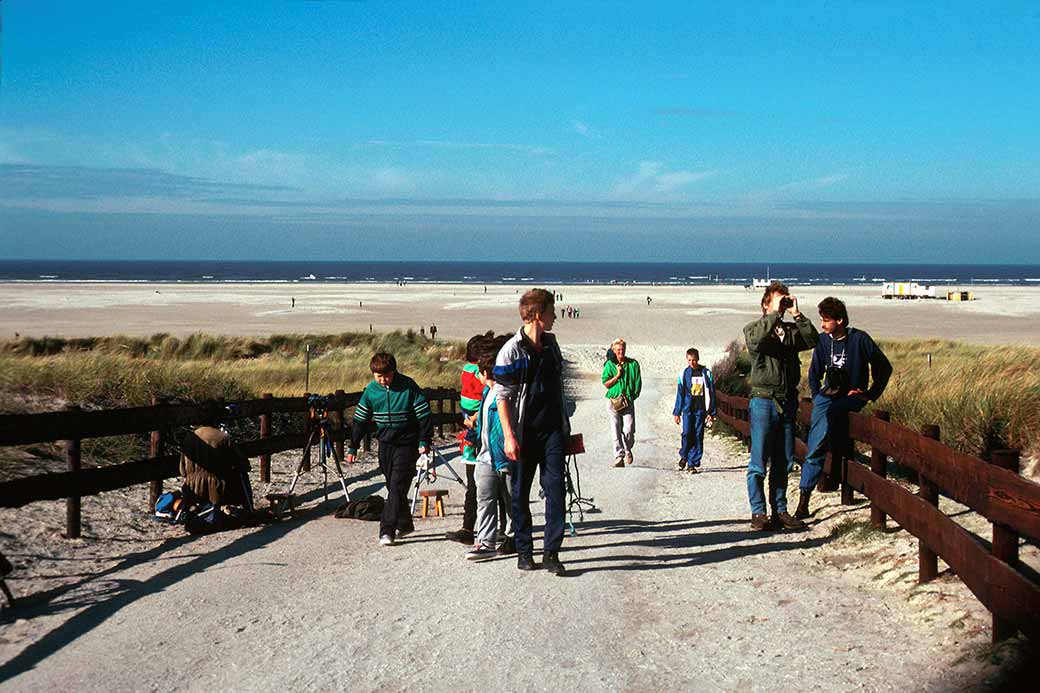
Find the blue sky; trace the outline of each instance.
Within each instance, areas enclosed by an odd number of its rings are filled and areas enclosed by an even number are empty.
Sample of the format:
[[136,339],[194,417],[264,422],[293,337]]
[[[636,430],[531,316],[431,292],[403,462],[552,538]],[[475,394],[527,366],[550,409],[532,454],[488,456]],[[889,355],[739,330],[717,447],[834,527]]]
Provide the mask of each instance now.
[[1040,7],[1033,3],[518,3],[460,3],[336,1],[168,3],[3,0],[2,81],[0,88],[0,255],[12,258],[449,259],[472,256],[466,242],[479,238],[488,259],[1016,262],[1040,262]]

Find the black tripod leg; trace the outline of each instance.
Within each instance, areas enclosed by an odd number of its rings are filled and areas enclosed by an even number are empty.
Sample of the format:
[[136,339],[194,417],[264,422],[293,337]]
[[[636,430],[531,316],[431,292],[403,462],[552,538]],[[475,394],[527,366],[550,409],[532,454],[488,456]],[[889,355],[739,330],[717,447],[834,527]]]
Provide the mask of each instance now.
[[313,446],[317,429],[311,432],[296,470],[287,493],[290,496],[292,496],[297,483],[303,472],[303,468],[309,458],[311,450]]
[[339,457],[334,446],[333,447],[330,442],[330,452],[336,467],[336,469],[344,495],[345,501],[349,503],[350,499],[349,494],[340,458]]

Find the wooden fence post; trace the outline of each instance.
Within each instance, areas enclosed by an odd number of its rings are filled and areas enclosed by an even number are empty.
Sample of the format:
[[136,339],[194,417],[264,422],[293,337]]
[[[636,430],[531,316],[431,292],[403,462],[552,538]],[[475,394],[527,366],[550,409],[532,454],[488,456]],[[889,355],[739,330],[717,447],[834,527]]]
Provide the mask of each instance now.
[[[79,538],[81,534],[81,500],[79,496],[66,498],[66,538]],[[64,440],[64,450],[68,472],[76,472],[81,470],[81,439]],[[69,412],[80,412],[80,406],[70,405],[65,410]]]
[[[871,471],[882,478],[886,478],[887,474],[887,457],[879,451],[876,446],[872,446],[870,465]],[[887,528],[886,515],[871,499],[871,523],[872,527],[883,530]],[[883,410],[874,410],[874,417],[882,421],[886,422],[890,420],[890,412]]]
[[[926,546],[924,542],[919,539],[919,583],[925,583],[935,579],[938,575],[938,556]],[[934,506],[938,506],[939,494],[939,489],[931,480],[919,474],[919,497]],[[940,440],[940,427],[936,425],[925,425],[922,429],[922,435],[936,440]]]
[[[345,399],[346,395],[345,391],[341,389],[337,389],[335,393],[337,404],[335,414],[335,430],[341,433],[345,430]],[[345,441],[342,437],[338,437],[335,443],[335,449],[338,459],[342,461],[345,457],[344,445]]]
[[[1012,567],[1017,567],[1019,559],[1019,535],[1009,527],[998,523],[993,523],[991,552],[994,557],[1003,561]],[[1015,450],[999,450],[993,452],[991,456],[991,463],[997,466],[1019,474],[1020,453]],[[992,621],[992,643],[996,644],[1014,635],[1018,631],[1014,626],[994,614]]]
[[[443,438],[444,436],[444,430],[443,415],[439,418],[441,422],[438,425],[438,437]],[[438,414],[444,415],[442,414],[445,413],[445,402],[442,398],[438,400]]]
[[[260,470],[260,481],[264,483],[270,483],[270,471],[271,455],[266,453],[261,455],[259,460]],[[271,414],[265,413],[260,415],[260,440],[267,440],[270,436],[271,430]],[[273,399],[273,393],[263,393],[262,398],[266,400]]]
[[856,454],[855,441],[849,436],[847,441],[847,445],[840,459],[840,473],[841,505],[852,505],[854,502],[854,490],[848,482],[848,467],[850,460],[855,459]]
[[455,417],[456,413],[456,401],[454,398],[450,400],[450,413],[452,414],[452,418],[451,431],[456,434],[460,428]]
[[[155,462],[162,456],[163,448],[163,436],[161,431],[151,431],[150,436],[149,458]],[[160,479],[150,481],[149,494],[149,507],[150,511],[154,511],[155,505],[159,497],[163,492],[163,481]],[[151,400],[152,405],[158,405],[160,402],[154,395]]]

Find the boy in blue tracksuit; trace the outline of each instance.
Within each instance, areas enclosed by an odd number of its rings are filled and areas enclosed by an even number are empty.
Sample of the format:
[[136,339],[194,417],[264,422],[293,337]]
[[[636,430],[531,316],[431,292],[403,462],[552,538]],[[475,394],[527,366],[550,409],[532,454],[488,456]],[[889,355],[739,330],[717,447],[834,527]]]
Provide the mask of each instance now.
[[845,304],[837,298],[827,297],[818,305],[822,333],[813,352],[807,380],[813,399],[812,415],[807,444],[808,449],[800,479],[800,498],[795,518],[808,519],[810,495],[819,479],[828,450],[842,450],[848,441],[848,412],[859,412],[868,402],[878,399],[884,391],[892,372],[892,366],[883,352],[866,332],[848,326],[849,319]]
[[716,412],[716,401],[713,377],[710,369],[699,364],[699,351],[692,347],[686,351],[688,366],[679,376],[673,415],[675,423],[682,426],[681,446],[677,466],[678,470],[698,473],[703,453],[703,438],[705,426],[713,423]]
[[[465,556],[469,560],[478,560],[516,553],[510,516],[512,478],[515,464],[505,456],[504,435],[498,412],[497,398],[491,392],[496,384],[493,375],[496,356],[503,345],[510,339],[510,335],[504,335],[489,341],[486,352],[478,358],[478,376],[485,386],[476,421],[476,463],[474,471],[476,486],[477,514],[477,530],[474,544]],[[499,530],[506,536],[502,543],[498,544]]]

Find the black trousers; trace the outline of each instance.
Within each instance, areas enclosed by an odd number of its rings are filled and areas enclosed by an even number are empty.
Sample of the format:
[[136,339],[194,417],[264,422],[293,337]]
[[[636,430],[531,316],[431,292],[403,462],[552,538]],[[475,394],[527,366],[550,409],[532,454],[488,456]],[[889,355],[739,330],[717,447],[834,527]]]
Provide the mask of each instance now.
[[416,471],[415,465],[419,455],[417,445],[400,446],[380,441],[378,448],[378,462],[386,482],[387,497],[380,523],[380,536],[387,535],[395,537],[397,531],[412,531],[414,527],[407,495]]
[[477,493],[475,477],[475,465],[465,464],[466,480],[467,487],[465,496],[463,522],[463,529],[468,531],[473,532],[475,527],[477,511]]

